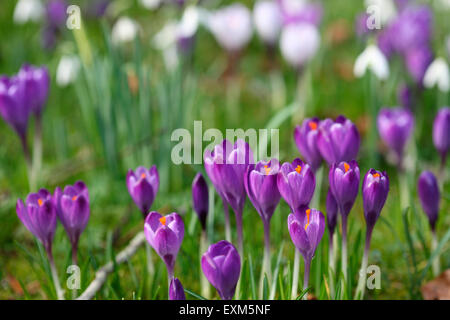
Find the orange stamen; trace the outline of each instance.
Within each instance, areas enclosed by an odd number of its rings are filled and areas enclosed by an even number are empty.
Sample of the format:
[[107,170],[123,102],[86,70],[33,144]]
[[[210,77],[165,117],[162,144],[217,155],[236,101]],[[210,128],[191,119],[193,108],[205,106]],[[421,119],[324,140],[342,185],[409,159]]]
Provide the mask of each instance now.
[[142,173],[141,176],[142,179],[146,178],[146,174],[144,173]]
[[302,168],[300,165],[297,165],[296,169],[294,170],[298,172],[296,173],[299,173],[300,175]]
[[73,196],[72,199],[72,201],[76,201],[77,197],[78,196]]
[[374,179],[375,178],[380,177],[380,174],[378,173],[374,173],[376,174],[373,174]]
[[349,163],[348,165],[345,161],[344,164],[345,173],[346,171],[347,173],[350,168]]
[[307,222],[305,226],[305,230],[306,232],[308,225],[309,227],[309,223],[310,217],[311,209],[307,209],[306,212],[307,218]]
[[159,219],[159,220],[162,225],[166,225],[166,217],[164,216]]
[[316,122],[309,122],[308,124],[311,130],[317,130],[317,126],[318,126]]
[[264,165],[266,175],[269,175],[271,169],[267,167],[269,166],[268,165]]
[[41,206],[43,205],[43,200],[42,199],[38,199],[38,205]]

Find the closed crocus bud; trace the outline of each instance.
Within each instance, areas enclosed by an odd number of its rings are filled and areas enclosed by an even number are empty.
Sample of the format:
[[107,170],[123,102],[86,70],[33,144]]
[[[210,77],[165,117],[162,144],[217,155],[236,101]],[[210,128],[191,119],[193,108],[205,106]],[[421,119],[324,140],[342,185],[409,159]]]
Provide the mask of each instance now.
[[134,171],[130,169],[127,174],[126,180],[129,193],[135,203],[141,211],[145,219],[147,215],[155,198],[159,188],[159,175],[156,166],[152,166],[150,169],[140,166]]
[[235,247],[227,241],[223,240],[211,245],[210,245],[206,253],[203,254],[201,261],[201,265],[203,273],[208,280],[217,290],[222,300],[230,300],[233,298],[238,280],[240,276],[241,262],[239,254]]
[[250,41],[253,31],[251,16],[249,9],[240,3],[236,3],[212,12],[207,20],[207,25],[221,47],[230,52],[235,52],[239,51]]
[[278,5],[275,1],[267,0],[256,2],[253,11],[253,17],[256,30],[261,39],[267,44],[272,46],[276,43],[281,29],[282,23],[282,18],[280,10]]
[[279,171],[279,162],[275,159],[268,161],[260,161],[255,166],[251,165],[247,170],[244,182],[245,182],[245,188],[250,200],[256,209],[265,224],[268,224],[280,200],[281,196],[278,190],[277,183],[277,175]]
[[173,278],[173,270],[178,252],[184,237],[184,224],[182,218],[176,213],[172,213],[168,215],[164,216],[155,211],[151,211],[148,215],[145,221],[144,230],[145,235],[148,242],[163,260],[167,267],[169,278]]
[[428,218],[431,227],[434,232],[436,224],[438,218],[440,195],[440,193],[436,177],[432,172],[428,171],[423,171],[419,177],[418,182],[417,189],[419,197],[422,207]]
[[90,216],[90,211],[89,194],[86,186],[83,181],[78,181],[73,185],[66,185],[63,191],[58,186],[55,191],[53,199],[57,210],[57,215],[68,235],[72,245],[73,249],[77,249],[79,238],[87,224]]
[[3,118],[17,133],[23,143],[26,139],[26,135],[30,111],[28,104],[25,101],[25,88],[22,81],[21,81],[15,76],[12,77],[0,76],[0,114]]
[[403,84],[399,86],[397,92],[397,99],[400,105],[404,107],[404,108],[411,109],[412,105],[412,92],[410,88],[407,85]]
[[407,51],[406,56],[406,66],[410,74],[416,83],[420,85],[422,84],[425,73],[433,59],[433,54],[430,48],[424,45]]
[[412,133],[414,126],[414,118],[412,114],[409,110],[402,108],[395,108],[391,109],[383,108],[379,113],[377,119],[377,126],[381,138],[388,147],[395,152],[400,166],[401,164],[405,147]]
[[186,300],[186,298],[183,286],[182,285],[178,278],[173,278],[170,283],[169,290],[169,300]]
[[317,138],[318,136],[318,128],[320,122],[318,118],[314,118],[310,119],[305,119],[301,126],[296,126],[294,133],[294,139],[297,147],[299,151],[306,161],[311,167],[315,171],[319,168],[322,162],[322,157],[318,148]]
[[201,173],[198,173],[195,177],[192,184],[192,198],[194,211],[196,212],[200,221],[203,231],[206,227],[206,219],[208,214],[209,202],[209,198],[208,187],[206,182]]
[[64,25],[66,21],[67,17],[66,11],[67,5],[66,1],[60,0],[51,0],[46,4],[46,8],[47,22],[50,25],[54,27],[60,27]]
[[326,215],[328,228],[331,235],[333,234],[337,223],[338,212],[338,208],[337,203],[330,189],[327,194],[326,203]]
[[348,162],[357,158],[360,144],[360,136],[357,128],[350,120],[343,116],[339,116],[336,120],[326,119],[320,122],[319,127],[319,133],[317,139],[318,147],[323,158],[327,162],[329,166],[344,161]]
[[366,174],[363,181],[362,187],[362,191],[364,214],[368,229],[373,228],[379,216],[387,198],[389,190],[389,179],[386,172],[381,172],[374,169],[370,169]]
[[313,172],[309,165],[304,163],[301,159],[297,158],[292,163],[286,162],[281,167],[277,177],[277,183],[278,189],[283,199],[287,202],[293,212],[294,211],[299,210],[301,207],[308,206],[314,193],[315,187],[315,177]]
[[17,77],[23,84],[25,92],[25,103],[29,104],[28,108],[35,114],[40,115],[44,106],[47,100],[49,89],[50,84],[50,80],[48,71],[46,67],[38,67],[26,64],[21,67],[18,73]]
[[310,261],[314,256],[317,247],[322,238],[325,227],[325,219],[322,213],[315,209],[303,208],[303,209],[296,211],[295,214],[289,214],[288,219],[288,227],[291,238],[294,244],[306,261]]
[[338,164],[333,164],[329,172],[329,179],[330,189],[337,203],[339,210],[342,215],[348,215],[355,202],[358,193],[360,178],[360,171],[356,161],[354,160],[347,162],[341,162]]
[[446,156],[450,149],[450,107],[445,107],[440,109],[434,121],[433,128],[433,142],[435,147],[441,153],[443,164],[445,161]]
[[299,23],[297,24],[290,24],[282,30],[280,41],[280,50],[285,60],[293,67],[298,69],[302,67],[316,55],[320,45],[320,34],[317,28],[313,25],[309,23]]
[[[27,197],[25,203],[20,199],[17,200],[16,211],[19,218],[28,230],[37,238],[41,241],[48,253],[51,251],[51,247],[57,223],[56,209],[53,202],[52,197],[49,191],[45,189],[41,189],[36,193],[30,193]],[[51,252],[48,256],[51,257]]]

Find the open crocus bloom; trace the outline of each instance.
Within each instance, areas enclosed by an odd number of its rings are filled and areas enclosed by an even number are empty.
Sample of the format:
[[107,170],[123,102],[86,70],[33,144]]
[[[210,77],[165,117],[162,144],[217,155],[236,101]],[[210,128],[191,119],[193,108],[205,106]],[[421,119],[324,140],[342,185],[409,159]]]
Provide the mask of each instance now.
[[49,191],[45,189],[41,189],[36,193],[30,193],[27,197],[25,203],[20,199],[17,200],[16,210],[19,218],[25,226],[34,236],[40,240],[48,252],[50,251],[57,223],[56,209],[52,200],[52,197]]
[[169,274],[169,278],[173,278],[173,270],[178,252],[184,237],[184,224],[182,218],[176,213],[172,213],[168,215],[164,216],[155,211],[151,211],[148,215],[145,221],[144,230],[146,238],[148,242],[162,259],[165,263]]
[[288,219],[288,227],[291,238],[295,246],[303,256],[305,260],[310,261],[314,257],[315,251],[323,235],[325,227],[325,219],[322,213],[315,209],[306,208],[297,211],[293,214],[289,214]]
[[356,161],[354,160],[347,162],[342,162],[338,164],[333,164],[329,172],[329,179],[330,189],[334,197],[342,215],[348,215],[356,199],[357,193],[358,195],[360,176],[360,171]]
[[159,175],[156,166],[152,166],[150,169],[140,166],[134,171],[130,169],[127,174],[126,182],[129,193],[135,203],[141,211],[144,217],[146,216],[152,205],[158,191],[159,187]]

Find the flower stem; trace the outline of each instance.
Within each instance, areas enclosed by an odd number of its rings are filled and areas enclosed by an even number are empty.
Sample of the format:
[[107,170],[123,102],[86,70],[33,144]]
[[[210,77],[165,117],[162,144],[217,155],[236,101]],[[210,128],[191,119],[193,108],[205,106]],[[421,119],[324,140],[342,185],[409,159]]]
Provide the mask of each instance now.
[[[304,259],[304,265],[305,269],[304,272],[304,276],[303,291],[304,291],[308,288],[309,282],[310,269],[311,263],[311,259]],[[307,293],[303,295],[303,300],[308,300],[308,296]]]
[[[235,212],[236,226],[238,242],[238,251],[241,258],[241,268],[242,270],[243,256],[244,258],[243,245],[243,229],[242,212]],[[239,279],[236,290],[236,299],[240,299],[240,293],[241,279]]]
[[54,261],[52,252],[51,245],[47,245],[46,248],[48,258],[53,282],[57,297],[58,300],[64,300],[64,293],[61,287],[58,276]]
[[[201,268],[201,264],[200,263],[200,267],[201,287],[201,295],[207,299],[211,298],[210,297],[210,286],[208,281],[203,273]],[[201,236],[200,251],[199,256],[201,260],[201,258],[203,253],[206,252],[208,245],[208,241],[207,237],[206,230],[202,230]]]
[[333,232],[330,231],[329,240],[329,256],[328,260],[329,264],[329,280],[330,292],[330,296],[333,300],[335,297],[335,274],[336,256],[335,247],[334,243],[337,242],[337,236],[333,229]]
[[293,273],[293,278],[291,295],[291,299],[294,300],[295,300],[298,294],[298,283],[299,279],[300,263],[300,253],[297,248],[296,250],[295,248],[294,266]]
[[31,155],[29,150],[28,143],[26,135],[24,135],[20,137],[22,147],[27,168],[27,173],[30,191],[32,191],[36,188],[32,180],[32,175],[33,177],[32,170],[32,162]]
[[267,275],[268,284],[269,283],[271,283],[271,271],[270,250],[270,222],[263,221],[264,227],[264,240],[265,246],[262,266],[260,280],[260,297],[262,298],[263,294],[264,276]]
[[224,213],[225,221],[225,237],[228,242],[231,242],[231,231],[230,224],[229,211],[229,207],[225,199],[223,198],[222,197]]
[[[434,276],[437,277],[440,273],[440,262],[439,253],[438,253],[432,263],[432,268]],[[433,231],[432,229],[432,244],[431,242],[432,252],[433,252],[437,249],[438,245],[438,241],[437,236],[435,228]]]
[[347,278],[347,217],[346,215],[342,215],[342,241],[341,256],[342,272],[344,276],[344,284],[346,284]]
[[147,242],[145,242],[146,257],[147,263],[147,270],[150,276],[152,276],[154,273],[154,267],[152,258],[152,254],[150,246],[151,245]]
[[34,135],[33,152],[31,178],[34,185],[38,180],[38,175],[41,170],[42,160],[42,115],[38,113],[35,117],[35,130]]
[[366,231],[366,236],[365,245],[362,262],[361,268],[359,274],[359,278],[357,288],[354,299],[356,300],[358,299],[363,300],[364,296],[365,289],[366,283],[367,269],[368,263],[368,259],[370,248],[371,236],[373,228],[374,227],[368,227]]

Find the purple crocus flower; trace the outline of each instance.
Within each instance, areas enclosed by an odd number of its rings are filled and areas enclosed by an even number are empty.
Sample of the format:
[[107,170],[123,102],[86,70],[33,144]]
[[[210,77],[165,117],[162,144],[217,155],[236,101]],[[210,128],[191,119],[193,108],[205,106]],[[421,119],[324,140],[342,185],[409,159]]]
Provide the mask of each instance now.
[[318,148],[317,138],[319,133],[318,129],[320,122],[318,118],[309,118],[304,120],[301,126],[296,126],[294,133],[294,139],[297,147],[299,151],[309,165],[310,165],[314,172],[319,168],[322,162],[322,157]]
[[355,202],[359,187],[360,175],[360,171],[356,161],[353,160],[349,162],[341,162],[338,164],[333,164],[329,172],[329,179],[330,189],[337,203],[339,210],[343,217],[348,215]]
[[62,191],[60,187],[56,188],[53,199],[58,217],[65,229],[72,245],[72,258],[76,265],[77,253],[79,238],[87,224],[90,216],[90,210],[89,195],[87,187],[84,182],[78,181],[73,185],[67,185]]
[[202,270],[205,276],[208,280],[217,290],[222,300],[230,300],[233,298],[240,275],[241,267],[241,261],[239,253],[233,245],[227,241],[223,240],[209,246],[208,250],[202,255],[201,264]]
[[281,167],[277,177],[277,183],[278,189],[282,197],[288,203],[293,213],[303,207],[308,206],[313,196],[315,188],[315,177],[312,170],[309,165],[304,163],[301,159],[297,158],[292,163],[286,162]]
[[51,0],[47,3],[46,7],[47,23],[52,26],[56,27],[60,27],[64,25],[66,21],[67,17],[66,8],[67,10],[67,4],[65,1],[61,0]]
[[324,233],[325,225],[325,219],[322,213],[318,210],[305,207],[288,216],[288,227],[291,238],[295,246],[303,256],[305,264],[304,279],[304,289],[308,288],[310,265],[311,265],[311,261],[320,242]]
[[176,259],[179,250],[184,237],[184,224],[182,218],[176,213],[172,213],[168,215],[164,216],[155,211],[150,212],[145,220],[144,231],[146,238],[148,242],[162,259],[165,263],[168,271],[169,280],[173,279],[173,272]]
[[391,109],[383,108],[379,113],[377,119],[377,126],[381,138],[388,147],[395,152],[398,161],[398,165],[401,166],[405,147],[412,133],[414,126],[414,118],[412,114],[409,110],[402,108],[395,108]]
[[428,171],[423,171],[419,177],[418,182],[417,189],[419,197],[422,207],[428,218],[431,228],[434,233],[436,224],[438,218],[440,197],[440,193],[436,177],[432,172]]
[[355,30],[358,37],[363,37],[370,33],[372,30],[369,29],[367,25],[367,21],[369,17],[369,15],[365,12],[358,15],[355,22]]
[[178,278],[173,278],[170,283],[169,290],[169,300],[186,300],[186,295],[185,297],[184,289],[181,283]]
[[397,92],[397,97],[399,104],[405,108],[410,109],[412,108],[412,100],[413,100],[412,96],[412,92],[411,88],[406,85],[407,84],[403,84],[399,86]]
[[51,260],[52,258],[51,249],[57,223],[56,209],[52,200],[52,197],[49,191],[45,189],[41,189],[36,193],[30,193],[27,197],[25,203],[20,199],[17,200],[16,211],[19,218],[28,230],[37,238],[42,242]]
[[450,107],[442,107],[439,111],[434,121],[433,128],[433,141],[434,145],[441,155],[442,159],[442,165],[444,165],[446,157],[450,149]]
[[326,216],[328,229],[329,229],[330,237],[331,239],[335,229],[337,223],[338,213],[338,206],[333,194],[330,189],[328,190],[326,201]]
[[135,203],[141,211],[145,219],[147,215],[155,198],[159,188],[159,176],[158,171],[155,165],[148,169],[141,166],[134,171],[130,169],[127,174],[126,181],[128,190],[130,195]]
[[379,216],[387,198],[389,190],[389,178],[385,172],[381,172],[374,169],[370,169],[364,177],[362,185],[362,193],[364,213],[365,218],[367,225],[368,230],[371,230],[375,224]]
[[334,122],[330,119],[326,119],[320,122],[319,127],[319,133],[317,138],[318,148],[322,156],[330,166],[335,163],[338,163],[342,161],[350,161],[356,159],[359,150],[360,142],[360,135],[355,125],[347,118],[341,115]]
[[19,71],[17,77],[19,81],[23,83],[24,89],[24,103],[27,103],[29,110],[33,112],[36,115],[40,115],[47,100],[49,89],[50,83],[50,79],[49,75],[48,70],[45,66],[41,67],[37,67],[29,64],[24,64]]
[[431,50],[428,46],[422,46],[420,47],[414,48],[408,51],[405,56],[406,60],[406,66],[409,72],[413,79],[416,83],[421,85],[423,82],[423,78],[427,69],[433,60],[433,54]]
[[208,187],[206,182],[201,173],[198,173],[195,177],[192,184],[192,198],[194,211],[197,213],[199,219],[203,230],[207,229],[206,228],[206,219],[208,214],[209,204],[209,198]]

